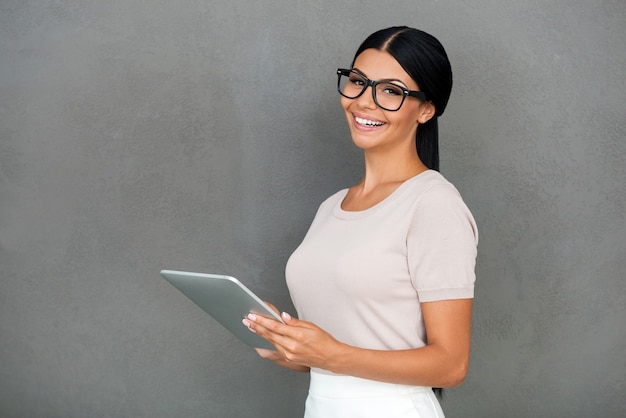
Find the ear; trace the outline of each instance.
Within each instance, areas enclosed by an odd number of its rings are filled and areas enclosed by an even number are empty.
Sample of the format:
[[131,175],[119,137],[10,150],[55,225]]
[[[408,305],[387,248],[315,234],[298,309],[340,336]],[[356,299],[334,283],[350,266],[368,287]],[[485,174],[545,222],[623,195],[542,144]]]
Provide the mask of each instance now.
[[436,110],[434,105],[431,100],[427,102],[425,102],[420,106],[420,110],[418,115],[417,122],[420,124],[424,124],[429,121],[432,117],[434,117]]

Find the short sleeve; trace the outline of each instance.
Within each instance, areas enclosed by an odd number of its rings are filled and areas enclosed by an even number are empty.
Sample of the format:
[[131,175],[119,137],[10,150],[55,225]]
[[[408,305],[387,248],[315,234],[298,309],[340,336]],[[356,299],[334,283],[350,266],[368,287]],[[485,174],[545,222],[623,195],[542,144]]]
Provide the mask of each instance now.
[[421,195],[416,205],[407,239],[407,256],[411,280],[421,302],[429,302],[441,300],[473,298],[474,290],[478,237],[478,233],[474,218],[454,186],[448,183],[432,186]]

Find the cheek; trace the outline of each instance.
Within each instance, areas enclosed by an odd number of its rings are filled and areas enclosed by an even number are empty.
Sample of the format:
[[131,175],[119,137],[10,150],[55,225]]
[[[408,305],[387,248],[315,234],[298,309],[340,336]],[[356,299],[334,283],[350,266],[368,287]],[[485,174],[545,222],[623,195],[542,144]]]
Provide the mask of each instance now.
[[398,122],[410,127],[416,126],[420,123],[418,122],[419,116],[418,109],[412,108],[407,107],[407,109],[401,109],[396,116]]
[[342,107],[346,112],[354,99],[348,99],[342,96],[340,96],[340,103]]

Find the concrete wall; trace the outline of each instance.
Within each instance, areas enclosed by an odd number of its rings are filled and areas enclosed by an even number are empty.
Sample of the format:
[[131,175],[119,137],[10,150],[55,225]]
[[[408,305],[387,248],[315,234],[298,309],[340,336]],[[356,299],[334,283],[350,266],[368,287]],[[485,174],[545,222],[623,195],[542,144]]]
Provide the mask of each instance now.
[[456,77],[450,105],[440,122],[443,172],[459,188],[478,221],[481,234],[471,371],[464,386],[448,391],[443,406],[450,417],[620,417],[626,415],[626,222],[624,216],[626,191],[626,4],[623,0],[429,1],[350,2],[285,0],[51,1],[0,0],[0,415],[4,417],[172,417],[296,417],[301,415],[309,379],[262,361],[158,276],[161,268],[228,273],[241,278],[266,299],[292,311],[283,276],[285,260],[300,241],[321,199],[358,179],[361,172],[360,153],[351,144],[335,90],[335,68],[348,65],[359,42],[372,31],[395,24],[408,24],[435,34],[447,47]]

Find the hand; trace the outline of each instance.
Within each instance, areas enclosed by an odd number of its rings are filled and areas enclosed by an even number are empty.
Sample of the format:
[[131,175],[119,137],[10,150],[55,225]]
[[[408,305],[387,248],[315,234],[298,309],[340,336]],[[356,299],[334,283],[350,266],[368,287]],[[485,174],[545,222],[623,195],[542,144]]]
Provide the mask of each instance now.
[[328,333],[312,323],[292,318],[288,313],[282,313],[281,316],[285,323],[283,324],[277,321],[257,315],[251,314],[244,320],[244,325],[267,340],[276,347],[277,352],[269,350],[257,349],[260,356],[276,361],[279,355],[285,361],[294,365],[309,367],[317,367],[332,371],[334,364],[341,360],[348,347],[336,340]]

